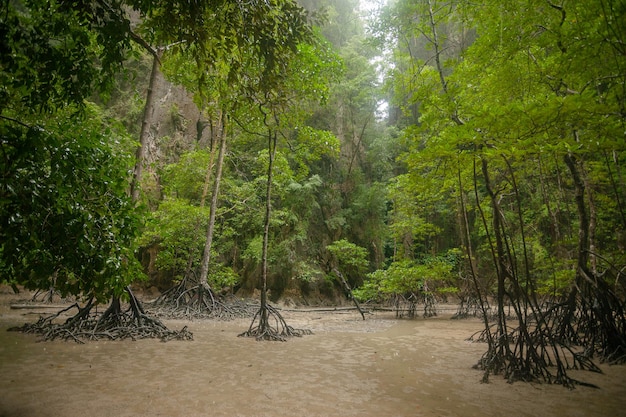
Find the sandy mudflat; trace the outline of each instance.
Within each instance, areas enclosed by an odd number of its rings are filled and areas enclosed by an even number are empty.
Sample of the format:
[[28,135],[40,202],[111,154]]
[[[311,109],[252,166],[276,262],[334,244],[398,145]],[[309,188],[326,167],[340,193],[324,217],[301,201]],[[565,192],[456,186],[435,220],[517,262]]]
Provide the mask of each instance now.
[[392,313],[370,314],[364,322],[356,312],[283,312],[287,322],[294,327],[311,329],[315,334],[282,342],[262,342],[236,337],[250,325],[247,319],[228,322],[200,321],[166,321],[171,328],[177,329],[187,325],[194,334],[194,341],[162,343],[154,340],[107,342],[94,342],[83,345],[67,342],[38,342],[35,336],[5,331],[9,326],[36,320],[31,310],[10,310],[6,292],[0,296],[0,417],[211,416],[336,416],[386,417],[397,416],[457,417],[580,416],[615,417],[626,416],[626,366],[602,367],[604,374],[581,373],[576,375],[598,385],[600,389],[580,387],[574,390],[553,386],[520,383],[508,384],[496,375],[488,385],[480,383],[482,373],[471,368],[485,350],[485,345],[469,343],[465,339],[482,327],[478,320],[449,320],[450,314],[430,319],[395,320]]

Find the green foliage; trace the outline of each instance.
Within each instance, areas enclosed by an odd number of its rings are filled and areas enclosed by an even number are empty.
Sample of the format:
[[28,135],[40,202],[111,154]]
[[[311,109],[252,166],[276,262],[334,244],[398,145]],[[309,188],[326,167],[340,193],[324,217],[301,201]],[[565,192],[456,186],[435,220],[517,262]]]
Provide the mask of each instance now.
[[139,138],[146,99],[145,88],[149,83],[150,72],[152,67],[152,56],[145,51],[139,51],[137,46],[133,46],[128,59],[124,61],[124,67],[120,72],[116,73],[115,78],[110,88],[92,95],[90,99],[100,106],[107,120],[114,120],[124,126],[125,130],[134,138]]
[[83,119],[72,115],[75,109],[69,108],[64,111],[49,115],[45,123],[28,127],[0,118],[3,157],[0,163],[0,170],[3,179],[0,190],[0,266],[5,277],[30,289],[54,287],[63,294],[94,296],[99,299],[121,294],[125,286],[141,276],[132,249],[141,213],[135,209],[126,193],[126,174],[132,161],[119,144],[129,140],[104,126],[95,109],[89,108]]
[[66,1],[50,0],[27,1],[4,1],[0,11],[0,110],[11,109],[16,114],[23,112],[46,112],[72,104],[79,107],[95,91],[110,85],[114,73],[120,69],[122,63],[130,48],[129,32],[131,23],[126,19],[120,6],[111,9],[103,3],[86,0],[73,2],[70,6]]
[[[159,250],[155,264],[156,269],[171,272],[172,279],[176,281],[182,280],[189,266],[194,270],[198,267],[204,246],[205,239],[203,231],[207,229],[208,217],[208,209],[189,204],[185,199],[167,199],[162,202],[157,210],[153,212],[147,222],[141,241],[142,246],[147,246],[158,243]],[[188,264],[191,258],[191,265]]]
[[240,283],[241,277],[230,267],[222,265],[211,265],[208,277],[208,283],[211,288],[215,290],[221,291],[227,289],[231,290]]
[[290,66],[291,73],[288,78],[292,88],[307,97],[315,97],[320,103],[325,104],[331,92],[330,86],[340,78],[344,69],[342,60],[333,49],[332,47],[319,33],[315,32],[315,36],[310,42],[298,44],[296,59],[297,65]]
[[368,257],[368,253],[366,249],[350,242],[344,239],[341,239],[326,246],[326,249],[331,253],[336,265],[340,272],[348,277],[349,281],[354,284],[362,282],[362,277],[368,269],[369,263],[367,259]]
[[132,145],[117,122],[106,119],[101,111],[84,101],[95,93],[106,91],[130,50],[130,24],[119,2],[112,5],[89,1],[35,1],[26,2],[4,1],[0,15],[0,143],[3,157],[0,163],[0,221],[1,227],[0,262],[3,278],[31,289],[54,288],[63,294],[91,296],[103,301],[112,295],[119,296],[130,282],[142,276],[133,252],[134,239],[140,223],[141,211],[136,209],[126,195],[127,175],[132,164],[129,151]]
[[294,278],[300,281],[309,283],[319,279],[322,275],[322,271],[311,262],[301,261],[295,265],[294,272]]
[[575,280],[575,271],[572,267],[568,269],[565,265],[560,268],[551,271],[552,275],[553,276],[538,280],[538,286],[537,291],[540,295],[553,297],[557,299],[566,295],[570,290]]
[[301,179],[310,174],[310,166],[324,157],[334,159],[338,157],[340,148],[340,143],[336,136],[330,131],[316,129],[309,126],[304,126],[300,128],[296,127],[293,140],[289,140],[289,145],[292,152],[292,164],[296,165],[297,179]]
[[[493,288],[493,279],[498,270],[493,254],[494,216],[503,216],[500,231],[505,237],[514,279],[526,287],[531,281],[540,294],[563,296],[571,287],[575,269],[578,229],[576,196],[563,157],[575,155],[586,184],[586,211],[595,215],[594,249],[608,258],[622,266],[624,261],[615,231],[626,225],[623,202],[625,188],[614,181],[624,154],[623,118],[625,73],[624,42],[623,8],[599,1],[553,3],[536,1],[522,3],[489,1],[479,4],[403,0],[388,5],[374,27],[377,43],[382,46],[393,44],[393,67],[387,78],[393,106],[402,111],[402,118],[392,119],[401,129],[406,152],[401,159],[408,172],[395,178],[389,191],[393,204],[391,227],[396,245],[396,263],[419,258],[422,252],[436,253],[462,245],[472,249],[472,262],[481,284],[488,290]],[[487,192],[487,179],[496,193],[497,208],[493,208]]]
[[248,245],[242,255],[243,259],[253,263],[259,265],[261,264],[262,256],[262,249],[263,243],[261,234],[250,241]]
[[312,43],[315,37],[311,24],[312,16],[292,0],[272,0],[265,2],[252,2],[244,7],[229,0],[191,2],[149,1],[137,0],[129,2],[145,10],[145,17],[142,23],[142,31],[152,44],[165,46],[170,44],[175,54],[181,54],[172,62],[180,62],[166,71],[197,95],[197,102],[203,105],[212,103],[216,95],[225,103],[218,103],[231,109],[239,106],[235,100],[253,96],[259,92],[271,94],[285,83],[289,67],[301,44]]
[[171,198],[178,198],[187,201],[191,204],[199,205],[204,192],[205,180],[211,159],[211,154],[209,150],[198,150],[183,154],[178,162],[164,166],[161,176],[163,187],[163,194]]
[[[207,2],[132,0],[108,3],[88,0],[75,2],[35,1],[2,3],[0,17],[0,112],[3,154],[1,208],[3,226],[2,269],[29,287],[48,286],[49,276],[56,277],[60,291],[103,297],[119,293],[132,276],[121,272],[124,263],[133,264],[130,250],[138,219],[123,191],[129,166],[121,167],[117,154],[107,154],[106,142],[113,139],[110,132],[97,136],[102,125],[80,117],[86,99],[108,84],[127,56],[136,53],[130,49],[131,40],[152,53],[163,48],[174,52],[171,60],[164,59],[166,72],[172,75],[172,67],[183,58],[182,74],[171,76],[194,91],[202,106],[219,101],[219,109],[241,119],[243,129],[255,133],[267,127],[267,113],[280,108],[280,123],[287,131],[303,124],[306,103],[327,96],[329,86],[325,79],[341,67],[326,44],[315,37],[309,14],[294,2],[286,0],[241,4],[229,1]],[[196,175],[204,179],[207,154],[198,153],[185,156],[181,166],[164,170],[165,188],[170,197],[151,221],[143,241],[159,241],[166,246],[159,261],[160,267],[181,271],[184,260],[199,239],[191,239],[189,227],[199,217],[195,205],[201,195]],[[237,218],[236,228],[227,215],[220,228],[224,252],[236,250],[232,242],[236,230],[242,232],[244,244],[257,232],[258,222],[244,211],[257,191],[243,183],[230,187],[235,205],[219,209]],[[292,169],[337,149],[330,135],[322,131],[307,131],[310,149],[300,148],[299,158],[283,163],[282,189],[292,182]],[[133,34],[127,13],[132,9],[140,14],[141,22]],[[297,223],[287,209],[278,222],[291,228]],[[71,161],[75,169],[87,172],[72,179],[65,161]],[[231,272],[221,271],[217,281],[234,282]],[[30,206],[18,207],[17,196],[33,200]],[[126,123],[138,114],[136,105]],[[32,276],[22,278],[21,273],[32,270]],[[85,228],[81,238],[76,236],[81,226]],[[172,107],[172,118],[178,118],[178,112]],[[302,183],[310,176],[305,173],[299,179]],[[27,229],[33,229],[31,237],[25,238]],[[65,107],[67,114],[54,113]],[[56,245],[68,250],[66,256]]]
[[459,252],[454,250],[445,254],[434,257],[427,257],[419,261],[402,260],[391,263],[388,268],[375,271],[367,275],[367,279],[363,285],[354,291],[355,296],[362,301],[372,300],[383,301],[395,295],[418,294],[434,294],[445,295],[457,292],[455,273],[458,269],[459,257]]

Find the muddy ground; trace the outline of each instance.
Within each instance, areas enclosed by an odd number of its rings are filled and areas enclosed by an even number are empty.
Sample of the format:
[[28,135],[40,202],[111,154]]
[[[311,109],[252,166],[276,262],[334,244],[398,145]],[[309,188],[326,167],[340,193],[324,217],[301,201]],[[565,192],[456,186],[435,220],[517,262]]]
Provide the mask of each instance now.
[[408,416],[441,417],[479,417],[626,416],[626,366],[602,366],[603,374],[585,372],[574,374],[601,387],[597,389],[582,387],[572,390],[556,386],[521,383],[509,384],[496,375],[489,384],[481,383],[482,372],[471,369],[485,350],[485,345],[465,341],[482,326],[478,320],[450,320],[452,311],[445,311],[436,318],[395,320],[393,313],[379,312],[367,315],[365,322],[356,311],[282,311],[288,323],[294,327],[310,329],[315,334],[283,342],[261,342],[236,336],[248,328],[250,320],[220,321],[165,321],[171,328],[179,329],[186,325],[194,334],[194,340],[162,343],[156,340],[93,342],[82,345],[71,342],[39,342],[35,336],[5,331],[8,327],[36,320],[43,309],[10,309],[19,299],[5,290],[0,292],[0,417],[211,416],[266,416],[270,417],[315,416],[341,417],[345,416],[376,417]]

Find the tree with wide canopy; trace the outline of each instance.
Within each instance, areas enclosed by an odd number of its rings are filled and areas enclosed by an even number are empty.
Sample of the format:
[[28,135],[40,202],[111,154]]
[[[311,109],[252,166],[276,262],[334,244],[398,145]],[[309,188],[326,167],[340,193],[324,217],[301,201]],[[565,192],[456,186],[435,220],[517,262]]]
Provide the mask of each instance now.
[[[116,133],[114,120],[101,121],[86,103],[93,94],[106,91],[136,45],[151,51],[158,50],[150,45],[175,46],[193,58],[194,70],[199,74],[221,62],[229,61],[228,82],[241,84],[246,78],[244,62],[252,55],[258,60],[259,88],[272,89],[273,77],[297,49],[298,44],[310,38],[312,33],[307,12],[292,1],[249,2],[231,1],[60,1],[11,1],[3,3],[0,19],[2,37],[0,65],[0,128],[2,132],[2,173],[0,219],[3,226],[0,267],[9,282],[31,288],[47,288],[53,285],[60,293],[85,297],[87,304],[79,309],[76,319],[87,317],[95,303],[113,299],[111,306],[96,323],[121,317],[119,301],[124,294],[130,297],[132,322],[153,324],[131,293],[128,285],[137,278],[137,264],[132,252],[132,242],[138,230],[139,216],[134,206],[136,186],[132,187],[133,200],[126,195],[128,160],[122,150],[128,151],[128,138]],[[197,76],[200,90],[205,80]],[[139,13],[139,20],[130,17],[133,12]],[[134,165],[141,164],[141,152],[138,158]],[[250,55],[238,54],[243,49]]]

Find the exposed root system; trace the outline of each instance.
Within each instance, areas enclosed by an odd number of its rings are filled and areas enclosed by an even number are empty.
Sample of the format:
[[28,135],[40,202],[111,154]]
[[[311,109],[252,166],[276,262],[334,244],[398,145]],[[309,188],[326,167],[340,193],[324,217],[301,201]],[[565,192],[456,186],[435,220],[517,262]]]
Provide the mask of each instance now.
[[[49,341],[58,339],[80,343],[98,340],[112,340],[156,338],[162,341],[179,340],[193,340],[193,335],[185,327],[179,331],[169,330],[159,319],[148,316],[133,296],[126,310],[122,308],[118,299],[114,299],[110,306],[102,313],[98,312],[96,306],[91,300],[83,307],[76,303],[50,316],[42,317],[35,323],[29,323],[9,330],[41,335],[44,341]],[[60,320],[61,316],[75,309],[77,313],[64,321]]]
[[473,335],[469,340],[488,343],[489,348],[474,367],[484,371],[483,382],[488,382],[490,374],[502,374],[509,382],[520,381],[559,384],[572,389],[577,385],[594,386],[569,376],[568,370],[585,370],[595,372],[601,372],[599,368],[593,361],[591,352],[583,348],[581,344],[571,343],[560,338],[555,330],[559,319],[558,315],[553,315],[554,311],[536,311],[536,314],[528,314],[523,322],[518,320],[519,326],[512,326],[505,320],[506,314],[502,313],[499,321],[492,323],[485,329]]
[[180,319],[202,319],[211,318],[225,320],[230,320],[238,318],[252,317],[257,306],[246,303],[234,297],[229,298],[216,295],[208,286],[199,284],[189,288],[185,279],[181,283],[165,292],[149,306],[151,312],[156,315],[162,317]]
[[259,341],[263,340],[268,341],[285,341],[290,337],[299,337],[312,334],[312,331],[307,329],[296,329],[288,325],[278,310],[267,303],[265,308],[262,307],[257,311],[249,328],[246,332],[240,334],[239,337],[254,337]]
[[37,290],[31,299],[31,302],[50,303],[59,302],[63,302],[72,301],[72,298],[64,297],[60,295],[58,291],[53,287],[52,287],[47,290]]
[[462,297],[458,308],[452,319],[463,319],[473,317],[480,317],[482,309],[480,301],[477,297],[469,296],[471,297]]
[[392,302],[393,308],[396,314],[396,318],[405,318],[403,317],[413,318],[417,317],[418,306],[422,303],[424,307],[423,312],[423,317],[426,318],[437,316],[437,299],[430,293],[418,294],[412,292],[407,295],[397,295],[393,297]]

